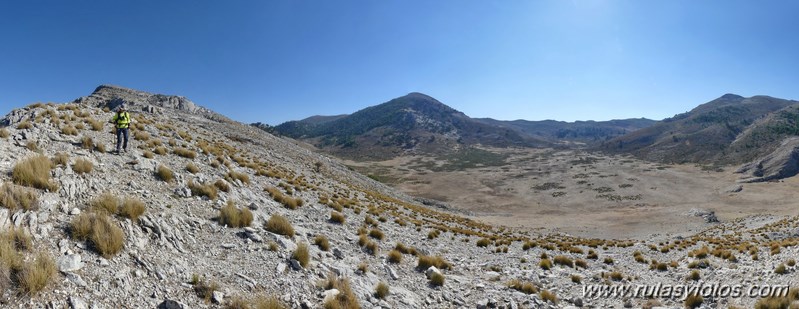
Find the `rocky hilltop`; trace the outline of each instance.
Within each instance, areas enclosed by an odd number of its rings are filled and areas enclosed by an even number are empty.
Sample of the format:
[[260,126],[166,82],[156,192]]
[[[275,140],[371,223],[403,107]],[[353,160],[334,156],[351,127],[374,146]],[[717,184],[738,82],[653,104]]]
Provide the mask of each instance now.
[[[101,85],[94,94],[67,104],[35,104],[14,110],[4,118],[0,130],[0,167],[3,179],[0,198],[0,287],[2,308],[457,308],[672,307],[682,307],[684,303],[710,308],[732,305],[750,306],[757,302],[792,302],[795,296],[765,299],[709,296],[702,298],[595,297],[583,294],[583,287],[649,284],[682,284],[698,282],[737,284],[782,284],[797,279],[795,261],[799,218],[765,215],[728,222],[708,223],[706,232],[684,237],[665,236],[642,240],[585,239],[548,231],[525,231],[486,225],[463,216],[427,207],[330,159],[251,126],[208,116],[213,113],[184,99]],[[132,149],[118,156],[107,152],[113,142],[108,110],[121,102],[133,106]]]

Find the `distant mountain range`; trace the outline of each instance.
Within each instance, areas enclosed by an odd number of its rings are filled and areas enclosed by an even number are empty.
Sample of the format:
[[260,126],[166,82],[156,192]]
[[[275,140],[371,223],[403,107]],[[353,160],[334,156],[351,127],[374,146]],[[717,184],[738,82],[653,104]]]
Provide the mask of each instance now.
[[500,147],[539,147],[578,143],[582,144],[603,141],[654,124],[654,120],[642,119],[614,120],[602,122],[586,121],[571,123],[548,120],[544,121],[501,121],[488,118],[474,119],[448,106],[429,96],[419,93],[411,93],[382,104],[366,108],[349,115],[325,116],[313,116],[302,120],[283,123],[273,128],[277,133],[297,139],[305,140],[326,151],[352,158],[383,159],[409,153],[420,153],[441,154],[477,145]]
[[610,140],[601,145],[597,148],[610,153],[629,153],[648,160],[675,163],[685,163],[689,162],[720,165],[744,163],[774,151],[785,138],[799,134],[799,101],[780,99],[767,96],[755,96],[748,98],[732,94],[726,94],[714,100],[698,106],[690,111],[663,120],[653,125]]

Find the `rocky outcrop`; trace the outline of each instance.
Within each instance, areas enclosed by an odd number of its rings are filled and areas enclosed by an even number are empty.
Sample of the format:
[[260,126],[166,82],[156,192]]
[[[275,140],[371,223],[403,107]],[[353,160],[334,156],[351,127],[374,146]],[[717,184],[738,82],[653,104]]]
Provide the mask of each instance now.
[[784,140],[782,143],[775,151],[765,156],[743,165],[735,172],[744,174],[739,181],[748,183],[769,181],[791,177],[799,173],[799,137],[794,137]]
[[170,109],[182,112],[200,115],[212,120],[230,122],[228,118],[196,104],[187,98],[182,96],[155,94],[113,85],[101,85],[90,95],[76,99],[73,103],[83,103],[102,108],[107,107],[113,110],[120,105],[124,103],[129,110],[138,110],[150,113],[158,112],[161,109]]

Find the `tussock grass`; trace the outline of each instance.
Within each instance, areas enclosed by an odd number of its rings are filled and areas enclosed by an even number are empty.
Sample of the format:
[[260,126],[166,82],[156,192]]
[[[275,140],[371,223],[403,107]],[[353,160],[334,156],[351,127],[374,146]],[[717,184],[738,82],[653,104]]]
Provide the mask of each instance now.
[[147,132],[143,131],[136,131],[133,135],[134,139],[140,141],[147,141],[150,139],[150,135]]
[[393,263],[396,264],[401,263],[402,259],[402,253],[395,249],[390,251],[387,256],[387,260],[389,263]]
[[430,277],[430,284],[434,286],[443,286],[445,281],[445,276],[442,274],[437,272],[433,272]]
[[24,120],[18,124],[16,128],[19,129],[28,129],[32,128],[32,124],[27,120]]
[[71,221],[70,228],[70,233],[73,238],[80,240],[86,240],[90,242],[93,248],[105,258],[109,258],[121,251],[124,245],[124,233],[105,213],[83,213]]
[[226,179],[231,182],[233,182],[233,180],[238,180],[245,184],[250,184],[250,179],[248,175],[246,174],[230,170],[226,175]]
[[334,211],[330,213],[330,218],[329,220],[334,223],[341,224],[343,224],[345,221],[345,217],[342,213]]
[[14,184],[6,183],[0,188],[0,205],[12,211],[19,209],[28,210],[34,210],[38,209],[38,195],[32,190],[23,187],[12,185]]
[[73,165],[73,171],[74,171],[79,174],[83,174],[90,173],[93,169],[93,163],[90,161],[82,158],[78,158]]
[[273,214],[266,223],[265,229],[270,232],[290,237],[293,237],[295,233],[293,227],[289,221],[284,217],[278,214]]
[[0,138],[8,138],[10,136],[10,132],[5,128],[0,128]]
[[378,229],[371,229],[369,233],[369,236],[375,239],[382,240],[385,238],[384,233]]
[[196,152],[180,147],[173,149],[173,153],[179,156],[190,159],[195,159],[197,155]]
[[167,152],[166,148],[162,146],[161,146],[154,148],[154,153],[160,155],[165,155]]
[[340,293],[334,298],[323,304],[325,309],[360,309],[361,307],[354,292],[351,287],[350,283],[348,279],[338,279],[332,288],[338,289]]
[[51,161],[45,155],[37,155],[23,160],[15,164],[12,170],[12,181],[16,184],[24,186],[47,190],[54,191],[59,187],[55,183],[51,181],[50,174],[53,166]]
[[96,119],[88,119],[87,122],[90,126],[93,131],[100,131],[103,129],[104,123],[100,121],[94,120]]
[[691,294],[685,299],[684,303],[684,307],[690,309],[696,308],[700,307],[704,300],[702,296],[697,294]]
[[214,186],[218,189],[224,192],[230,192],[230,185],[225,181],[221,179],[220,179],[215,182],[214,181]]
[[139,217],[147,210],[143,202],[136,198],[132,197],[126,197],[118,211],[118,214],[123,217],[128,218],[137,223]]
[[204,277],[202,278],[195,274],[192,278],[192,282],[193,288],[197,296],[201,298],[207,302],[210,302],[213,296],[213,292],[221,290],[218,282],[206,280]]
[[304,205],[303,199],[290,197],[284,194],[278,189],[274,187],[268,187],[264,189],[266,190],[274,200],[284,205],[285,207],[293,210]]
[[486,238],[480,238],[476,243],[477,246],[480,247],[486,247],[491,244],[492,241],[490,239]]
[[186,170],[191,173],[193,174],[197,174],[195,173],[199,172],[199,169],[194,163],[190,163],[186,165]]
[[329,251],[330,247],[330,245],[329,241],[327,237],[323,235],[317,235],[314,239],[314,244],[320,248],[320,250],[325,251]]
[[534,294],[539,292],[539,288],[534,284],[529,282],[524,282],[517,279],[513,279],[507,283],[507,286],[512,289],[516,290],[529,295]]
[[690,280],[697,281],[701,279],[701,276],[699,271],[697,270],[692,270],[688,276],[687,279]]
[[554,262],[556,265],[560,265],[572,268],[573,267],[574,267],[573,261],[568,257],[566,256],[559,255],[554,257]]
[[74,127],[70,125],[66,125],[61,128],[61,133],[65,135],[73,135],[73,136],[78,134],[78,130]]
[[156,172],[156,176],[161,180],[167,182],[172,182],[174,179],[174,174],[171,169],[163,165],[159,165]]
[[253,220],[253,215],[251,211],[247,208],[237,209],[239,208],[235,207],[232,201],[228,201],[227,205],[220,209],[219,222],[220,224],[235,228],[250,226]]
[[41,152],[37,142],[35,141],[28,141],[25,146],[28,150],[36,152]]
[[106,192],[95,198],[89,203],[93,211],[98,212],[102,212],[106,214],[116,214],[119,209],[119,201],[114,195],[109,192]]
[[389,286],[384,281],[380,281],[375,288],[375,291],[374,296],[379,299],[385,299],[386,295],[387,297],[389,293]]
[[548,270],[552,268],[552,262],[547,258],[543,258],[539,263],[539,267],[545,270]]
[[105,144],[99,143],[95,145],[95,150],[101,153],[106,153],[107,151]]
[[150,159],[152,159],[154,156],[153,152],[149,151],[150,150],[145,150],[143,153],[143,157]]
[[305,268],[309,265],[310,261],[310,256],[309,249],[307,244],[303,242],[304,243],[299,243],[297,247],[293,253],[292,254],[291,258],[297,260],[303,268]]
[[783,274],[787,273],[787,270],[785,265],[781,263],[775,268],[774,273],[782,275]]
[[540,296],[542,300],[553,303],[553,304],[557,304],[558,300],[556,294],[547,290],[542,290],[539,296]]
[[430,266],[434,266],[439,269],[451,269],[452,265],[448,262],[441,256],[434,256],[422,255],[418,257],[416,269],[420,271],[426,271]]
[[189,180],[188,186],[194,196],[203,196],[207,197],[212,200],[216,200],[218,193],[218,188],[211,184],[199,184]]
[[92,138],[88,136],[83,136],[81,139],[81,148],[85,149],[90,150],[94,148],[94,142]]
[[56,265],[53,259],[48,253],[40,252],[34,261],[25,264],[20,272],[19,272],[17,280],[20,288],[25,294],[32,296],[45,289],[50,282],[56,277]]

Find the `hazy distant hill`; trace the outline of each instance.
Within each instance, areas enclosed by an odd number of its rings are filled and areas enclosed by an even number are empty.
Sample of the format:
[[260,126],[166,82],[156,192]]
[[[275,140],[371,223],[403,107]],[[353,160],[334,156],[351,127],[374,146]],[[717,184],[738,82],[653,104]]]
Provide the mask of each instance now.
[[657,123],[657,121],[644,118],[601,121],[582,121],[568,122],[551,120],[535,121],[522,120],[506,121],[502,121],[489,118],[476,119],[485,123],[514,129],[526,134],[554,142],[577,142],[589,144],[604,141],[614,137],[620,136],[639,129],[645,128]]
[[698,106],[691,111],[668,118],[653,125],[607,141],[599,147],[605,151],[613,153],[629,153],[650,160],[681,163],[686,162],[728,164],[739,164],[756,158],[776,149],[785,137],[799,134],[797,123],[799,114],[795,105],[797,101],[780,99],[767,96],[755,96],[748,98],[732,94],[728,94]]
[[546,145],[546,141],[521,133],[513,128],[497,126],[473,119],[429,96],[419,93],[411,93],[382,104],[366,108],[349,115],[329,116],[316,116],[297,121],[286,122],[275,127],[276,131],[289,137],[307,140],[319,147],[338,154],[354,157],[379,159],[391,157],[409,152],[442,153],[472,145],[482,145],[502,147],[513,146],[537,146]]

